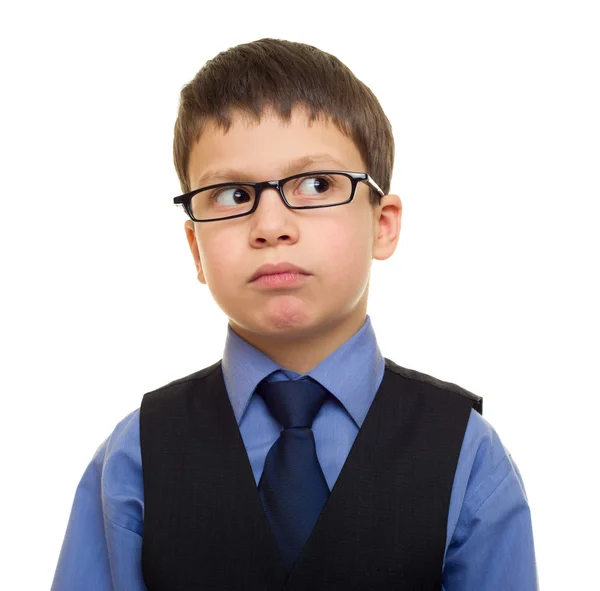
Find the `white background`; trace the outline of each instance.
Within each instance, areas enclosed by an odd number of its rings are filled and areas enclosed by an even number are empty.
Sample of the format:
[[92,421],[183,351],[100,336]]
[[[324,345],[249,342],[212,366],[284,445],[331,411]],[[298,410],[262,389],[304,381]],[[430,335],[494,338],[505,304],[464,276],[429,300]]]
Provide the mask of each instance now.
[[310,43],[339,57],[375,92],[392,123],[398,150],[391,190],[401,196],[404,208],[399,248],[389,261],[374,261],[369,309],[382,353],[397,363],[460,385],[484,397],[484,412],[522,472],[531,507],[541,588],[547,591],[591,588],[597,581],[599,510],[595,478],[598,472],[598,301],[600,118],[600,21],[596,2],[370,2],[167,2],[19,2],[1,8],[0,153],[1,359],[2,540],[4,544],[1,589],[49,589],[77,484],[97,447],[125,415],[139,406],[143,393],[217,361],[222,356],[227,319],[198,281],[183,231],[185,215],[171,203],[180,190],[172,162],[172,132],[180,89],[210,57],[234,45],[267,36]]

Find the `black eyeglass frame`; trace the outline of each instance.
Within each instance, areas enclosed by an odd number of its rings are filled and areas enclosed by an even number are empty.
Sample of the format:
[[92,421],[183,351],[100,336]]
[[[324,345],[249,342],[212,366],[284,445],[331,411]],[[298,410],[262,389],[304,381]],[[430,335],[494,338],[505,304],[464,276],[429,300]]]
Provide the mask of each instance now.
[[[232,219],[250,215],[257,209],[262,191],[267,188],[276,188],[286,206],[290,209],[310,209],[332,207],[343,205],[353,200],[356,191],[356,187],[359,182],[364,182],[382,197],[384,193],[374,180],[367,173],[333,170],[320,170],[300,173],[277,180],[271,180],[257,183],[241,181],[215,184],[198,189],[179,196],[173,199],[174,204],[183,209],[192,221],[201,223]],[[351,194],[347,201],[330,205],[291,206],[284,196],[282,185],[291,180],[296,178],[316,176],[320,174],[339,174],[345,176],[351,180],[352,186]],[[193,196],[201,192],[222,187],[239,185],[248,186],[254,188],[255,196],[253,207],[248,212],[219,218],[199,220],[193,216],[191,208],[191,200]]]

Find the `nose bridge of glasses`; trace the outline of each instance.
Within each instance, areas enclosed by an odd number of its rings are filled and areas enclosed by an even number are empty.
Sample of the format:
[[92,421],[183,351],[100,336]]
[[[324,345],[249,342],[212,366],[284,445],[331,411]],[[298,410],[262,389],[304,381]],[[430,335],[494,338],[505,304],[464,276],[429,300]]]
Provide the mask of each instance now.
[[[274,180],[270,181],[266,181],[255,185],[256,200],[260,200],[264,191],[273,190],[276,194],[278,198],[282,201],[285,206],[287,205],[283,196],[283,190],[282,186],[278,180]],[[258,208],[260,205],[260,201],[257,206]]]

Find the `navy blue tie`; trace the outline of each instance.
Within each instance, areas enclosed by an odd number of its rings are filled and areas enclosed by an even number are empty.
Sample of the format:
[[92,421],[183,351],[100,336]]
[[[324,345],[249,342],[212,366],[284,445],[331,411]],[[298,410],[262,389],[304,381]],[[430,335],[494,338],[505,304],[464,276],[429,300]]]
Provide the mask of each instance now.
[[311,428],[314,419],[329,393],[327,389],[309,378],[292,381],[261,382],[255,390],[264,400],[272,415],[283,427],[279,438],[271,447],[266,457],[264,468],[258,487],[260,497],[269,523],[286,568],[289,573],[301,552],[325,504],[330,492],[317,458],[314,436]]

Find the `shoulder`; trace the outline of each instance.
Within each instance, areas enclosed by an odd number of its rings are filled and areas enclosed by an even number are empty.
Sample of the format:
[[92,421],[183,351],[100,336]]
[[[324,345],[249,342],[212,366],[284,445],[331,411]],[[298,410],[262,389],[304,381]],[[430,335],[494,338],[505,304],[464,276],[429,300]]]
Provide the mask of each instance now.
[[[159,402],[163,401],[175,392],[179,392],[186,391],[190,386],[194,386],[196,382],[207,378],[216,372],[221,369],[221,359],[215,363],[207,367],[188,375],[174,380],[156,389],[146,393],[143,397],[141,406],[144,407],[148,401]],[[140,410],[143,412],[143,408]]]
[[98,470],[102,471],[108,460],[119,454],[123,448],[128,448],[135,443],[136,439],[139,434],[139,407],[129,413],[119,421],[108,436],[97,448],[92,459],[92,463],[96,466]]
[[107,518],[115,524],[129,530],[141,533],[143,518],[143,483],[139,429],[139,418],[140,408],[128,414],[119,421],[109,436],[99,447],[96,455],[102,458],[101,473],[101,483],[103,508]]
[[535,557],[530,507],[522,479],[516,464],[495,430],[482,416],[472,410],[456,472],[449,513],[444,570],[444,588],[480,588],[482,580],[498,589],[518,588],[537,589]]
[[[459,461],[467,467],[472,486],[478,479],[482,479],[494,473],[504,475],[509,471],[511,462],[511,455],[502,442],[495,428],[480,414],[472,409],[465,433],[461,454]],[[478,484],[469,491],[471,498],[476,492]]]
[[487,508],[496,502],[496,496],[503,495],[503,500],[512,499],[516,502],[526,502],[525,492],[519,471],[511,455],[502,442],[495,428],[482,415],[482,397],[458,385],[415,370],[402,367],[386,358],[384,367],[395,375],[411,382],[414,388],[442,392],[456,395],[469,402],[471,406],[455,474],[449,511],[447,544],[453,533],[461,532],[470,525],[478,512],[487,502]]
[[430,388],[445,391],[459,396],[471,402],[475,410],[480,414],[482,413],[482,397],[467,390],[453,383],[444,381],[430,375],[411,369],[400,366],[389,359],[384,358],[386,369],[396,375],[420,385],[424,388]]
[[139,415],[140,409],[138,408],[128,414],[118,422],[111,433],[102,445],[106,445],[106,458],[112,456],[124,449],[132,449],[139,440]]
[[501,494],[505,503],[509,498],[515,503],[527,504],[527,499],[520,473],[510,453],[503,444],[496,430],[486,419],[474,410],[472,411],[467,425],[455,476],[449,520],[449,533],[459,534],[471,525],[475,517],[485,504],[493,512],[489,506],[494,503],[497,496]]

